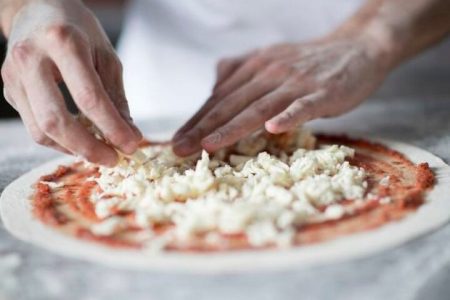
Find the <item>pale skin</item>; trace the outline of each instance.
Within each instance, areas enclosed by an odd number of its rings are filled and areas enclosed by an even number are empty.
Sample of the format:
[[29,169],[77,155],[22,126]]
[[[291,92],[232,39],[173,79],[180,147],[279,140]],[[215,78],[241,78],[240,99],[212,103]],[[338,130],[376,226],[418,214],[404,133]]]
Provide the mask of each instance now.
[[[2,75],[5,85],[4,95],[7,100],[19,113],[29,133],[37,143],[71,154],[81,156],[92,162],[113,166],[119,158],[115,149],[127,154],[133,153],[137,148],[142,136],[131,120],[123,88],[121,63],[99,23],[88,9],[80,2],[72,0],[24,1],[2,1],[1,18],[2,28],[8,39],[8,49],[6,58],[2,68]],[[82,113],[99,128],[108,143],[97,140],[66,108],[57,85],[61,81],[65,82],[75,102]]]
[[[216,83],[211,96],[205,104],[173,137],[175,153],[181,156],[189,155],[203,148],[211,152],[232,144],[262,127],[273,133],[283,133],[313,119],[336,116],[351,110],[375,91],[392,69],[407,59],[444,39],[450,30],[450,0],[368,0],[360,10],[330,34],[312,41],[268,46],[234,58],[228,58],[219,62]],[[0,0],[0,25],[8,40],[8,53],[2,68],[2,76],[5,83],[5,95],[9,103],[18,110],[24,123],[32,137],[39,143],[69,153],[82,156],[93,162],[114,166],[118,158],[114,148],[126,153],[134,152],[142,136],[132,123],[123,89],[120,63],[103,31],[87,8],[78,0],[32,0],[24,1]],[[60,80],[65,82],[79,108],[100,130],[108,142],[104,143],[94,138],[66,109],[56,85]]]

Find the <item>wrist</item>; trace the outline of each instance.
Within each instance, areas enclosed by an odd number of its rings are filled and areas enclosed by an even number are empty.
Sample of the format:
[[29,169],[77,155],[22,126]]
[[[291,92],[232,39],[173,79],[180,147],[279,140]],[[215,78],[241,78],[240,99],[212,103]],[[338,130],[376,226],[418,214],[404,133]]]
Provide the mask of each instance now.
[[365,48],[368,55],[380,65],[380,67],[388,72],[400,63],[401,57],[400,52],[402,41],[394,30],[382,22],[374,19],[362,22],[349,22],[340,27],[329,35],[328,38],[340,38],[356,40]]
[[[4,35],[8,38],[14,25],[14,21],[16,17],[20,14],[20,12],[29,7],[32,12],[32,15],[42,12],[39,8],[42,6],[49,7],[54,7],[55,9],[59,9],[63,7],[69,7],[69,11],[78,6],[85,7],[82,0],[0,0],[0,29]],[[36,8],[30,6],[37,5]]]
[[392,27],[379,20],[372,20],[362,30],[361,34],[362,38],[366,40],[369,46],[369,50],[380,59],[380,63],[388,70],[391,70],[397,66],[401,61],[401,50],[404,43],[402,38]]

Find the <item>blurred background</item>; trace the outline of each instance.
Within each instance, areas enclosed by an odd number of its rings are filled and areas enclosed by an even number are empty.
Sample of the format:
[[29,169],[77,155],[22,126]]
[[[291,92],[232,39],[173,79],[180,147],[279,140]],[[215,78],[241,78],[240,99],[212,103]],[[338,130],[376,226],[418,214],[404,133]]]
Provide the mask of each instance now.
[[[431,94],[436,95],[446,95],[450,94],[450,69],[447,67],[450,63],[450,39],[447,40],[433,48],[426,51],[411,61],[402,65],[392,73],[382,86],[372,98],[383,98],[387,99],[401,97],[426,97]],[[86,0],[85,2],[93,11],[101,22],[113,45],[116,45],[121,33],[123,22],[125,15],[127,0]],[[3,93],[1,91],[0,95],[0,119],[7,118],[15,118],[19,116],[14,109],[3,99]],[[6,49],[6,42],[4,37],[0,36],[0,56],[1,62],[3,62]],[[438,52],[442,65],[438,65],[430,59]],[[3,83],[0,78],[0,91],[3,90]]]

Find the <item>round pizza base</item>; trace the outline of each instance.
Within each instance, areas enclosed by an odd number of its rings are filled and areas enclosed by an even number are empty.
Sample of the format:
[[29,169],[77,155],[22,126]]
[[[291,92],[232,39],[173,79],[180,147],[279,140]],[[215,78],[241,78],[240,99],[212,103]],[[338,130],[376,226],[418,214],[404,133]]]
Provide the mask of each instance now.
[[22,176],[10,184],[3,192],[0,199],[0,212],[5,227],[18,238],[63,255],[125,269],[177,271],[195,273],[229,273],[265,270],[279,270],[331,263],[363,257],[392,248],[433,230],[441,226],[450,220],[450,167],[433,154],[413,146],[402,143],[381,139],[372,139],[404,154],[414,163],[427,162],[435,173],[436,183],[432,190],[426,195],[426,202],[414,213],[399,221],[387,224],[376,229],[342,237],[322,243],[284,249],[235,251],[212,253],[154,253],[141,250],[125,250],[112,248],[66,235],[51,227],[44,225],[32,215],[30,196],[33,192],[32,185],[39,180],[40,176],[53,172],[59,164],[70,164],[74,160],[71,156],[55,160],[41,166]]

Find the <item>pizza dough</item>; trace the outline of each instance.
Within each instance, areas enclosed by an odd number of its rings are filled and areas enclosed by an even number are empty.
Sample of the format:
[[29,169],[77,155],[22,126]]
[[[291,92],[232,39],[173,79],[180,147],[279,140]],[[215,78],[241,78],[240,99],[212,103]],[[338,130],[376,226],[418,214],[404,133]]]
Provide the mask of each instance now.
[[31,242],[64,255],[106,264],[118,267],[137,269],[150,269],[181,270],[195,272],[222,272],[253,271],[259,269],[277,269],[295,266],[314,265],[354,258],[367,255],[393,247],[438,227],[450,219],[450,198],[446,198],[450,193],[450,168],[442,160],[431,154],[415,147],[400,143],[382,140],[376,140],[383,144],[406,155],[413,163],[428,162],[436,176],[436,183],[433,189],[427,195],[428,202],[423,205],[413,214],[398,222],[390,223],[378,229],[355,234],[323,243],[295,248],[258,251],[249,250],[241,251],[209,253],[147,253],[137,250],[114,249],[70,237],[44,225],[34,218],[31,212],[29,197],[33,191],[31,185],[38,181],[40,176],[52,172],[58,165],[72,162],[74,158],[66,158],[50,162],[22,176],[6,188],[2,195],[0,205],[2,218],[6,228],[14,235],[23,240]]

